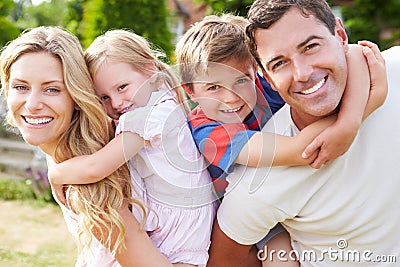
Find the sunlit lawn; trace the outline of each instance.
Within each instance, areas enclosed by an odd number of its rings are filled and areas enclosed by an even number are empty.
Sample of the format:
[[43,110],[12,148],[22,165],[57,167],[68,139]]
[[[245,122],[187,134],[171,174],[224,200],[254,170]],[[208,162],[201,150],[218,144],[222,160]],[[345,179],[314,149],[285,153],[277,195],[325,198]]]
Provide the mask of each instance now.
[[72,237],[68,232],[60,210],[58,206],[52,203],[47,203],[29,199],[27,200],[13,200],[8,201],[0,200],[0,267],[73,267],[76,259],[76,246]]

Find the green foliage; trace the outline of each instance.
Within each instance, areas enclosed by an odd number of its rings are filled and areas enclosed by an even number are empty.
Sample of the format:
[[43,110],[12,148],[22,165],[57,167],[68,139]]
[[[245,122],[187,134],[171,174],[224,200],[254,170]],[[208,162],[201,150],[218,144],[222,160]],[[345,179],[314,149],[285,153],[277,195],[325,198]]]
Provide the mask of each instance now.
[[254,1],[255,0],[195,0],[196,2],[205,3],[209,8],[209,13],[212,14],[231,13],[242,16],[246,16],[249,8]]
[[35,197],[34,193],[30,184],[27,180],[23,181],[14,180],[0,179],[0,198],[4,200],[17,200],[30,199],[34,199]]
[[8,16],[11,14],[15,6],[13,0],[3,0],[1,1],[0,2],[0,48],[3,46],[9,41],[15,38],[19,35],[20,31],[13,23]]
[[84,37],[82,42],[86,48],[93,40],[97,36],[109,29],[129,29],[146,38],[157,46],[163,49],[169,56],[173,51],[172,38],[172,34],[168,31],[167,20],[168,13],[165,0],[161,1],[141,0],[112,0],[108,1],[98,0],[89,0],[84,2],[84,9],[82,25],[80,32]]
[[399,44],[400,40],[400,0],[354,0],[351,6],[342,7],[342,10],[345,26],[348,32],[350,41],[351,43],[366,39],[378,43],[381,50],[385,49],[396,44]]
[[0,199],[7,200],[25,200],[34,199],[46,202],[53,202],[55,203],[50,190],[40,195],[36,194],[32,186],[32,182],[30,179],[22,180],[0,179]]

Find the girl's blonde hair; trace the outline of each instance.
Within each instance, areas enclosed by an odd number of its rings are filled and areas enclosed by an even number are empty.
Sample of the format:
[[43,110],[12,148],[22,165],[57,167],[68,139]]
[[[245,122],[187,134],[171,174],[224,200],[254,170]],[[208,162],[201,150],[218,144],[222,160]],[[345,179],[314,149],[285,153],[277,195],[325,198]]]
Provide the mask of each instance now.
[[151,76],[155,74],[160,74],[167,86],[176,92],[178,102],[184,104],[184,110],[188,112],[188,108],[186,105],[186,96],[184,90],[180,85],[176,76],[168,64],[165,63],[160,59],[166,55],[160,50],[152,48],[152,44],[144,38],[128,30],[109,30],[102,35],[97,37],[85,51],[85,59],[92,78],[94,77],[104,61],[109,60],[116,62],[123,62],[131,65],[133,69],[146,75]]
[[[78,108],[74,112],[69,128],[61,137],[52,156],[56,162],[61,162],[75,156],[92,154],[101,148],[114,137],[110,119],[106,115],[99,100],[95,95],[93,84],[86,66],[81,45],[76,37],[63,29],[56,27],[38,27],[23,33],[5,47],[0,57],[0,65],[2,89],[6,97],[8,96],[10,74],[10,70],[14,62],[24,55],[32,53],[46,52],[60,60],[62,64],[64,83],[70,95]],[[144,212],[144,208],[142,203],[132,198],[132,191],[128,169],[125,165],[111,175],[96,183],[85,185],[68,185],[67,201],[70,209],[78,215],[78,242],[84,251],[90,246],[93,234],[114,254],[120,249],[124,249],[125,227],[122,219],[118,212],[127,203],[134,204]],[[10,124],[14,125],[9,113],[6,118]]]

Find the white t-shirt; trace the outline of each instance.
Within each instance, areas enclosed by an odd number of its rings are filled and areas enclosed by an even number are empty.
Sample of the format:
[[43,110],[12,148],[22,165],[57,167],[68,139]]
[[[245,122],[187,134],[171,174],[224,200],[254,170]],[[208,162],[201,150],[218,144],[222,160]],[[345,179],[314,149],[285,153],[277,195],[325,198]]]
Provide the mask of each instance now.
[[[377,266],[377,261],[386,261],[385,266],[395,266],[393,255],[400,262],[400,85],[400,47],[395,47],[383,52],[386,62],[389,85],[389,93],[385,104],[367,118],[362,125],[358,135],[347,153],[330,164],[318,170],[308,167],[294,167],[252,168],[240,166],[228,177],[229,185],[224,199],[217,213],[218,222],[223,232],[240,244],[254,244],[263,238],[266,234],[277,222],[281,222],[291,235],[293,248],[299,255],[303,266],[343,266],[364,265]],[[289,136],[299,133],[290,116],[290,108],[286,105],[268,122],[263,131],[273,132]]]

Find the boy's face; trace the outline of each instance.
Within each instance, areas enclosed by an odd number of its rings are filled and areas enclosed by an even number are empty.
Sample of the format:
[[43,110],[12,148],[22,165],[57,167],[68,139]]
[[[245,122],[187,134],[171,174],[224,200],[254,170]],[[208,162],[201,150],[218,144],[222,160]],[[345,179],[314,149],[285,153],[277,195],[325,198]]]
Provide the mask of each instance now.
[[[255,34],[258,52],[270,83],[273,87],[290,106],[297,117],[312,117],[316,118],[325,116],[335,110],[341,99],[345,87],[347,75],[347,67],[345,55],[347,48],[347,37],[341,23],[337,21],[334,36],[329,32],[328,28],[313,16],[304,17],[297,8],[292,8],[280,19],[267,29],[258,29]],[[297,29],[293,33],[292,29]]]
[[240,62],[236,60],[230,60],[223,63],[210,63],[207,69],[207,73],[197,75],[193,84],[193,91],[188,93],[193,101],[197,102],[207,117],[214,120],[225,123],[242,123],[247,116],[253,109],[257,100],[255,84],[255,78],[256,72],[255,68],[252,64]]

